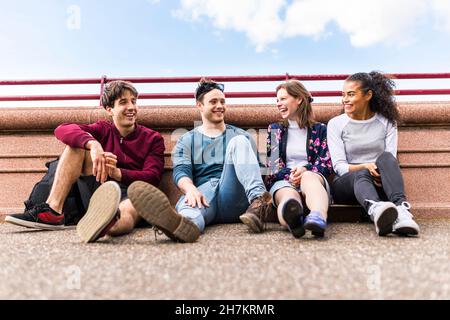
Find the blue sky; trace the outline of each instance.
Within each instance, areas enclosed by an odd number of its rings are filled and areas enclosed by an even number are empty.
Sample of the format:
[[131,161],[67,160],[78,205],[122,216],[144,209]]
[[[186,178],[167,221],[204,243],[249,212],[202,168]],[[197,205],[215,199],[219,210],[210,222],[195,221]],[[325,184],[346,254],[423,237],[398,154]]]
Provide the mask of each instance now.
[[[0,15],[0,79],[21,79],[99,77],[104,74],[110,77],[158,76],[247,75],[274,74],[330,74],[377,70],[388,72],[450,72],[450,0],[244,0],[131,0],[127,1],[105,0],[22,0],[12,1],[2,0]],[[421,87],[450,88],[449,80],[421,82]],[[0,95],[17,94],[22,88],[2,87]],[[323,84],[328,89],[339,90],[341,83],[331,85]],[[179,91],[192,91],[193,84],[180,87]],[[157,91],[166,89],[145,87],[141,91]],[[263,91],[267,85],[272,88],[273,84],[255,84]],[[404,82],[404,88],[418,84]],[[231,88],[239,89],[238,84],[230,84]],[[24,88],[31,92],[35,92],[35,88]]]

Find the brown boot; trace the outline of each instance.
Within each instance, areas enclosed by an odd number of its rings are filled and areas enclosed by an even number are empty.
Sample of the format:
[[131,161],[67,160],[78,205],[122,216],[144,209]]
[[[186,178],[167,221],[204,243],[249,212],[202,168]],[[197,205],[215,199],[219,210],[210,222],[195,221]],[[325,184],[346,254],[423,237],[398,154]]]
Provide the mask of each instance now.
[[154,227],[162,231],[170,238],[175,241],[186,242],[194,242],[200,237],[200,230],[193,222],[176,212],[172,207],[167,197],[162,191],[150,184],[140,181],[136,181],[131,184],[128,189],[128,196],[132,203],[138,214]]
[[274,210],[272,204],[272,197],[270,193],[266,191],[260,196],[254,199],[245,213],[240,216],[240,220],[246,225],[254,232],[259,233],[263,232],[265,228],[265,223],[268,217],[272,212]]

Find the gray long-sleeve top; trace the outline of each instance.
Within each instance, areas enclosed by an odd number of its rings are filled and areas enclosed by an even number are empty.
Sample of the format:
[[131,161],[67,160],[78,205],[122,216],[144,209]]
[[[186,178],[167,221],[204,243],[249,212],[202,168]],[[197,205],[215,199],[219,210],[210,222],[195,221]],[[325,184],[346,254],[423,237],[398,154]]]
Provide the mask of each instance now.
[[334,171],[340,176],[348,172],[350,164],[374,163],[379,156],[384,152],[391,152],[396,158],[397,150],[398,132],[396,126],[391,122],[380,114],[376,113],[373,117],[367,120],[354,120],[345,114],[335,117],[328,122],[327,140]]

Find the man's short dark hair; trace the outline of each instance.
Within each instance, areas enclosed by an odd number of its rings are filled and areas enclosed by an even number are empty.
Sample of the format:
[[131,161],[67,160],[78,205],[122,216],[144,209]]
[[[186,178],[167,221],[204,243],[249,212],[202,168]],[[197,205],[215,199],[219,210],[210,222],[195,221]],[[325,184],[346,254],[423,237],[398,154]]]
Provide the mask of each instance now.
[[224,86],[222,83],[218,83],[210,79],[206,78],[201,78],[198,84],[198,86],[195,92],[195,98],[197,102],[199,102],[203,103],[203,97],[210,91],[214,89],[217,89],[223,92],[224,90]]
[[131,82],[120,80],[115,80],[107,83],[104,89],[101,99],[102,106],[106,109],[108,107],[113,108],[115,100],[121,97],[125,90],[129,90],[137,99],[138,93],[136,89]]

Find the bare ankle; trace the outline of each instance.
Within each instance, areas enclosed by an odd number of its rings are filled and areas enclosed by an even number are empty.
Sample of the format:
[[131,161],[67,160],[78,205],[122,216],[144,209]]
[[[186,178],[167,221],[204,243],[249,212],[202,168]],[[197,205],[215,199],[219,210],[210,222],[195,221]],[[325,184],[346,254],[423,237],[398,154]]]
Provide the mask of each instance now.
[[47,201],[46,203],[48,204],[50,208],[59,214],[60,214],[64,213],[62,212],[63,208],[59,203],[51,201]]

